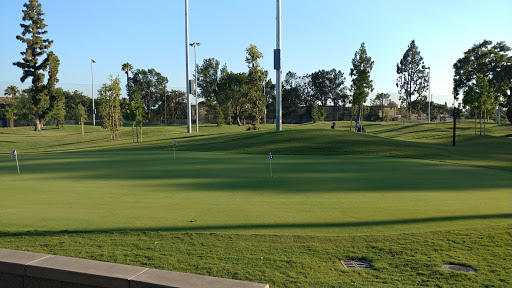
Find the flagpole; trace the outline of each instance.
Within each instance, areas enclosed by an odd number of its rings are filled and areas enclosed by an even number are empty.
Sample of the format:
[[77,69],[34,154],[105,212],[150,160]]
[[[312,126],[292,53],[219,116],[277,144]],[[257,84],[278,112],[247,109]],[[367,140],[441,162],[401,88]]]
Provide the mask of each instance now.
[[174,157],[174,161],[175,159],[175,145],[173,145]]
[[20,174],[18,161],[17,156],[17,152],[15,156],[17,165],[18,174]]

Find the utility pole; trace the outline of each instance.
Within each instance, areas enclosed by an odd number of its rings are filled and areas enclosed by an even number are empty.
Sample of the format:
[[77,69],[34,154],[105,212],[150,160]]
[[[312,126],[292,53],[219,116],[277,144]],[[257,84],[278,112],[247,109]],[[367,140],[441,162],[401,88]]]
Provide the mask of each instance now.
[[274,68],[276,71],[276,131],[282,131],[282,104],[281,98],[282,100],[281,91],[282,86],[281,77],[281,70],[282,72],[281,65],[281,0],[276,0],[276,44],[276,48],[274,51]]
[[94,99],[94,85],[93,68],[93,63],[96,63],[96,61],[92,59],[91,60],[91,65],[92,83],[92,96],[93,112],[92,110],[93,116],[93,126],[95,126],[95,115],[96,113]]
[[165,106],[164,111],[164,119],[166,125],[167,123],[167,109],[166,98],[167,100],[166,91],[166,87],[164,84],[164,108]]
[[197,80],[197,65],[196,50],[196,46],[200,46],[202,44],[198,42],[194,42],[189,45],[194,47],[195,66],[195,74],[194,89],[194,93],[196,100],[195,115],[196,113],[196,132],[198,132],[198,125],[199,121],[198,114],[198,105]]
[[431,83],[430,78],[430,72],[431,74],[430,66],[426,68],[429,70],[428,77],[429,84],[428,97],[428,123],[430,123],[430,108],[431,102],[430,104],[431,100],[431,94],[430,90],[431,91],[430,87]]
[[187,133],[192,133],[191,126],[191,109],[190,96],[189,77],[189,44],[188,23],[188,0],[185,0],[185,32],[186,55],[186,83],[187,105]]

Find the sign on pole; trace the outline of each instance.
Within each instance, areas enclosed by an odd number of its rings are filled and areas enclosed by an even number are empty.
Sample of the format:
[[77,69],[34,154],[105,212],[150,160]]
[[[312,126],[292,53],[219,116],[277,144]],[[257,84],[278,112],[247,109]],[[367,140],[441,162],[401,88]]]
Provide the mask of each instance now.
[[18,174],[20,174],[19,165],[17,157],[17,152],[15,149],[11,154],[11,158],[14,157],[16,158],[16,161]]
[[271,161],[273,158],[273,154],[272,156],[271,152],[269,152],[268,157],[270,165],[270,177],[272,177],[272,170]]

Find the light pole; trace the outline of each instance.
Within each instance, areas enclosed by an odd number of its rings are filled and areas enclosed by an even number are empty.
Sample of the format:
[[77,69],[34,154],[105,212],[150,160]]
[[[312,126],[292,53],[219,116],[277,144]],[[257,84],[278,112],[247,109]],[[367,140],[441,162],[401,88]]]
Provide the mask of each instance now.
[[190,93],[189,72],[189,44],[188,23],[188,0],[185,0],[185,26],[186,50],[186,83],[187,105],[187,133],[191,133],[191,114],[190,97]]
[[431,84],[430,79],[430,66],[428,67],[427,68],[429,72],[428,73],[429,88],[428,93],[428,122],[429,124],[431,119],[430,116],[431,95],[430,88]]
[[198,104],[197,85],[197,65],[196,50],[196,46],[200,46],[202,44],[198,42],[194,42],[189,45],[194,47],[195,66],[195,77],[194,92],[196,100],[195,115],[196,113],[196,132],[198,132],[198,121],[199,123],[198,116]]
[[93,63],[96,63],[96,61],[92,59],[91,60],[91,66],[92,82],[92,96],[93,112],[92,110],[93,116],[93,126],[95,126],[95,111],[94,94],[94,86],[93,69]]
[[282,85],[281,80],[281,0],[276,0],[276,48],[274,51],[274,68],[276,71],[276,131],[282,131],[282,108],[281,99],[282,101],[281,92]]

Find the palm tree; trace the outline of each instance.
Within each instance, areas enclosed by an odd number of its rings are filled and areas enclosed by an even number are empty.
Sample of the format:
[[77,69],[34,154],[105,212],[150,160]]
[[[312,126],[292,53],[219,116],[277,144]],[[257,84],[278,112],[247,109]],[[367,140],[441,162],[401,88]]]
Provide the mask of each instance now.
[[127,95],[129,95],[129,73],[133,70],[133,66],[129,63],[127,62],[123,64],[122,65],[122,71],[124,71],[126,73],[127,77],[127,82],[126,86],[127,90]]
[[14,121],[16,118],[15,114],[16,114],[15,98],[20,94],[20,90],[15,85],[11,85],[6,88],[4,95],[8,95],[11,96],[11,99],[7,101],[7,104],[5,109],[6,111],[6,116],[7,120],[9,120],[11,129],[12,128],[14,128]]
[[19,93],[20,95],[20,91],[15,85],[11,85],[7,87],[4,93],[4,95],[8,95],[12,97],[14,99]]

